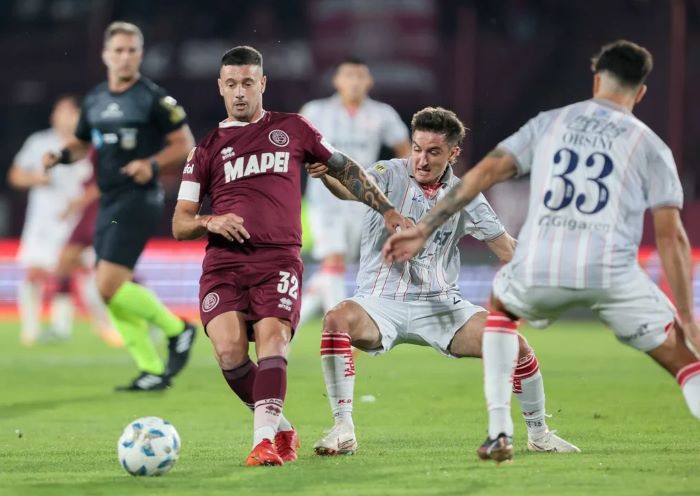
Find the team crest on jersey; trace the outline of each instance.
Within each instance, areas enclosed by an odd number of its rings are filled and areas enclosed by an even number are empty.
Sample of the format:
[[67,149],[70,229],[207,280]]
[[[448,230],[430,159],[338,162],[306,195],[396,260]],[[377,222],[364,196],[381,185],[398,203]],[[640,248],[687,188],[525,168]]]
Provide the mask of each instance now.
[[271,143],[279,147],[286,147],[289,143],[289,136],[282,130],[277,129],[273,130],[269,134],[269,139]]
[[215,292],[211,292],[206,295],[202,301],[202,312],[208,312],[214,309],[218,304],[220,300],[219,295]]
[[226,147],[221,150],[222,159],[226,160],[234,156],[236,154],[235,153],[232,147]]
[[386,170],[386,166],[381,163],[377,163],[376,165],[375,163],[374,169],[378,172],[383,174]]
[[159,102],[160,104],[168,113],[171,123],[176,124],[184,120],[186,116],[183,106],[182,108],[172,96],[166,96],[161,98]]

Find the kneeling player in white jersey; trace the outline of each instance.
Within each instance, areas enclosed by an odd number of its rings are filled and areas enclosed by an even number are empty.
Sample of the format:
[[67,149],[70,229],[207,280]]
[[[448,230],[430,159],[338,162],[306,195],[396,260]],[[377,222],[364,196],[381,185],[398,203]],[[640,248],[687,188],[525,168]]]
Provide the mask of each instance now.
[[[571,307],[589,307],[615,334],[619,341],[646,353],[677,378],[691,413],[700,420],[700,360],[686,345],[687,340],[700,351],[700,329],[694,319],[689,244],[679,213],[684,198],[671,151],[648,127],[631,114],[647,90],[643,82],[653,66],[650,52],[633,43],[622,40],[603,47],[593,60],[594,98],[539,114],[482,159],[417,226],[392,236],[384,247],[385,260],[399,262],[415,255],[441,224],[494,184],[527,172],[532,175],[528,215],[513,260],[498,272],[493,289],[493,308],[483,340],[485,390],[489,413],[489,436],[478,452],[498,461],[512,458],[513,423],[510,414],[510,380],[518,354],[517,318],[551,321]],[[643,227],[643,215],[646,208],[652,209],[658,251],[676,303],[676,308],[640,268],[636,258]]]
[[[18,292],[18,303],[21,325],[20,341],[25,345],[33,345],[40,336],[41,303],[43,286],[50,281],[56,268],[61,250],[77,221],[77,215],[64,215],[71,201],[82,194],[82,183],[91,173],[91,165],[85,160],[72,169],[58,169],[45,172],[41,162],[42,154],[50,149],[61,148],[72,134],[77,124],[80,112],[77,100],[71,96],[64,96],[56,101],[50,118],[51,128],[37,132],[29,136],[15,158],[8,175],[8,181],[15,189],[29,189],[29,197],[18,256],[18,261],[25,271],[24,279],[20,284]],[[51,332],[60,338],[68,338],[71,331],[74,310],[69,291],[54,292],[51,301]]]
[[[419,256],[404,264],[383,264],[381,249],[388,235],[381,217],[368,212],[363,222],[363,239],[357,291],[354,297],[342,301],[325,315],[321,345],[322,367],[335,425],[314,447],[318,455],[353,454],[357,448],[352,417],[355,370],[351,345],[374,355],[384,353],[401,343],[430,346],[448,357],[481,357],[481,342],[487,317],[487,311],[461,298],[458,285],[460,258],[457,243],[467,233],[485,242],[503,262],[512,259],[515,242],[507,233],[484,197],[480,195],[451,219],[431,240]],[[459,182],[450,166],[460,153],[459,145],[465,134],[464,126],[453,112],[440,108],[429,108],[417,112],[412,119],[412,151],[409,159],[395,159],[377,163],[367,171],[405,217],[418,219],[433,207],[449,187]],[[545,419],[545,398],[542,377],[534,352],[523,337],[519,335],[519,352],[512,387],[519,400],[528,429],[530,451],[579,452],[577,448],[549,431]],[[323,181],[342,199],[353,200],[354,196],[330,177],[322,176]],[[310,171],[315,177],[326,168],[311,166]]]

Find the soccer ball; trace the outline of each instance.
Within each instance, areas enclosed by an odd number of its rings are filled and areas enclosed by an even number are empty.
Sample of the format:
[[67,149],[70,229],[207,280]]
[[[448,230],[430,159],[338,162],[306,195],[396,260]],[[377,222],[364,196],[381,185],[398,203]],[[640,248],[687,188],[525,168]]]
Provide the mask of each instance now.
[[125,428],[118,442],[118,456],[120,464],[130,474],[136,476],[152,476],[161,475],[169,471],[177,461],[181,445],[178,433],[172,424],[158,417],[143,417],[130,422]]

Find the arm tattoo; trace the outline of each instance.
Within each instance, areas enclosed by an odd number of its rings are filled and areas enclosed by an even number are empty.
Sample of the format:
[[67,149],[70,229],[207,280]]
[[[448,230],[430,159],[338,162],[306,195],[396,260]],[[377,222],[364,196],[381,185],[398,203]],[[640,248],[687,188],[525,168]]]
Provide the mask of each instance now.
[[376,185],[359,165],[347,156],[339,152],[335,152],[327,162],[329,167],[328,174],[340,181],[359,201],[367,205],[382,214],[394,207],[383,193]]
[[433,232],[463,206],[463,203],[459,197],[459,191],[461,184],[457,182],[439,202],[436,206],[429,211],[421,220],[420,222],[428,228],[428,235],[432,234]]

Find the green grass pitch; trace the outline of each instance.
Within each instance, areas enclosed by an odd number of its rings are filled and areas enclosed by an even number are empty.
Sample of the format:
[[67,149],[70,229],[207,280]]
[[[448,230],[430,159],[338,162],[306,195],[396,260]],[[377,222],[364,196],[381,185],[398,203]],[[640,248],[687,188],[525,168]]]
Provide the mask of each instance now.
[[[0,493],[4,495],[224,495],[229,496],[271,494],[302,495],[602,495],[700,495],[699,423],[690,416],[675,381],[645,356],[620,344],[598,323],[560,323],[547,331],[523,330],[537,352],[545,378],[551,427],[585,451],[579,455],[530,454],[525,451],[525,429],[514,403],[516,455],[512,465],[478,461],[474,451],[485,436],[486,421],[480,360],[448,360],[430,349],[403,345],[384,357],[360,356],[357,362],[355,421],[360,449],[354,457],[320,458],[311,453],[313,443],[331,423],[318,357],[319,321],[302,328],[294,341],[290,359],[288,395],[284,411],[300,432],[302,448],[299,461],[277,468],[246,468],[242,464],[250,449],[252,416],[230,392],[216,367],[206,338],[200,334],[191,363],[168,392],[150,394],[112,393],[112,387],[130,380],[135,372],[125,351],[108,349],[81,324],[70,343],[23,348],[18,343],[16,322],[0,323]],[[156,478],[134,478],[122,470],[116,458],[116,441],[123,427],[133,418],[155,414],[173,422],[184,442],[179,462],[169,474]],[[359,401],[364,394],[376,397],[374,402]]]

